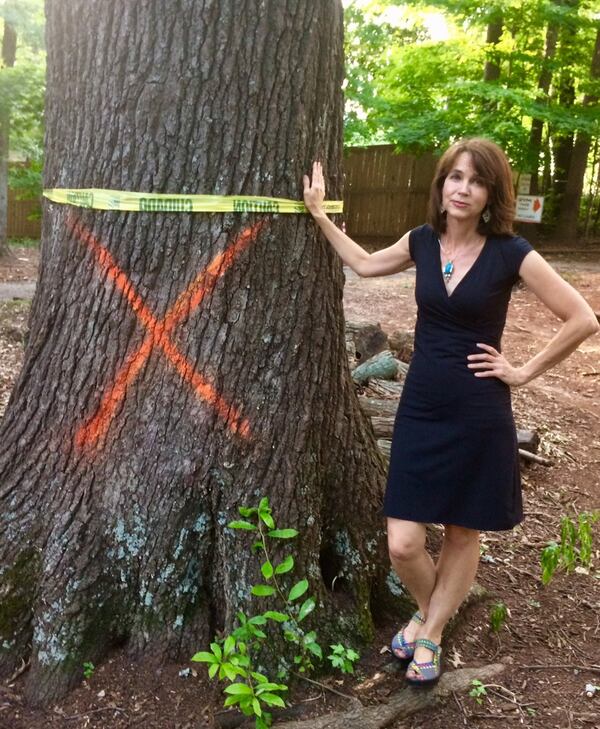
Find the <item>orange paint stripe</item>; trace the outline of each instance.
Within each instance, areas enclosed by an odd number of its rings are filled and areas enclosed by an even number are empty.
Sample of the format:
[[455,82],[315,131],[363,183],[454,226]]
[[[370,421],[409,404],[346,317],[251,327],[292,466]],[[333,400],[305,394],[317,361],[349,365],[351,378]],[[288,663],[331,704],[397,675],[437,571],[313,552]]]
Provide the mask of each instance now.
[[265,222],[261,221],[243,230],[229,246],[226,250],[216,255],[209,265],[202,271],[179,297],[167,313],[164,320],[167,332],[171,331],[177,324],[185,318],[200,305],[205,296],[213,291],[219,279],[243,251],[247,249],[263,226]]
[[95,236],[82,225],[71,218],[68,223],[78,238],[90,248],[108,278],[112,280],[127,300],[149,334],[138,350],[130,355],[118,372],[110,389],[106,392],[94,417],[77,431],[74,442],[80,447],[90,446],[98,442],[105,434],[126,394],[127,389],[137,377],[157,343],[183,379],[189,383],[200,397],[212,405],[233,431],[247,438],[250,433],[249,422],[241,417],[237,409],[227,403],[201,375],[197,373],[168,337],[167,333],[200,304],[206,294],[212,291],[218,280],[241,252],[247,248],[263,225],[262,221],[244,230],[224,252],[217,255],[209,265],[178,298],[175,304],[162,321],[158,321],[147,307],[129,279],[111,255]]

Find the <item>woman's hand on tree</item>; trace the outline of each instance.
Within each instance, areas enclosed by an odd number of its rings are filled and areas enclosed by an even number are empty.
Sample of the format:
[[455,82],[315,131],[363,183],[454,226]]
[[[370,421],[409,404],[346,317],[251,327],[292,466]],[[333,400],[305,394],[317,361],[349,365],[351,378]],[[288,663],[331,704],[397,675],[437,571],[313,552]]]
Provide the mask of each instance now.
[[321,211],[321,207],[325,197],[325,187],[322,166],[322,162],[314,161],[312,171],[312,183],[308,175],[303,175],[304,191],[304,202],[307,209],[313,214]]
[[495,377],[512,387],[517,387],[526,383],[526,379],[523,372],[522,368],[517,368],[511,365],[505,357],[493,347],[489,345],[478,343],[477,347],[484,350],[484,353],[472,354],[467,357],[469,361],[468,367],[472,370],[477,370],[474,375],[481,378],[488,377]]

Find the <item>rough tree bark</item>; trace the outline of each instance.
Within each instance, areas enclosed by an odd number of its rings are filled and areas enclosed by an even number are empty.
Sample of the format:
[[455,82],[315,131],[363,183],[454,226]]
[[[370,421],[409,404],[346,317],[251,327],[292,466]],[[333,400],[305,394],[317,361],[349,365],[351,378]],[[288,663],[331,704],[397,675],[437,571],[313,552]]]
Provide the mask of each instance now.
[[[585,175],[591,143],[591,138],[589,134],[580,130],[577,135],[573,148],[566,184],[561,206],[556,234],[557,238],[563,240],[567,243],[576,241],[580,207]],[[592,79],[600,79],[600,28],[597,32],[591,63],[590,74]],[[598,96],[591,94],[585,94],[583,101],[583,107],[589,107],[596,106],[598,102]]]
[[[370,600],[382,581],[383,524],[379,514],[385,468],[366,417],[361,413],[348,372],[343,331],[342,267],[307,215],[148,213],[105,212],[48,204],[44,211],[41,273],[33,309],[25,362],[0,432],[0,634],[0,668],[5,675],[30,655],[26,694],[34,705],[54,700],[80,679],[84,660],[99,662],[113,644],[125,645],[130,654],[184,660],[210,640],[217,628],[230,627],[253,582],[260,581],[253,558],[227,524],[240,506],[269,495],[278,522],[302,530],[295,551],[297,564],[324,605],[317,618],[324,637],[334,631],[366,639],[372,632]],[[48,65],[46,187],[99,188],[175,193],[253,194],[300,198],[302,174],[316,156],[326,161],[331,199],[340,199],[342,143],[342,8],[339,0],[191,0],[119,2],[47,0]]]
[[[8,196],[8,164],[9,148],[10,114],[5,102],[0,102],[0,258],[11,258],[13,254],[8,244],[7,216]],[[16,55],[17,35],[13,26],[4,19],[2,46],[2,67],[14,67]]]
[[[558,25],[554,22],[549,22],[546,33],[544,59],[538,82],[538,102],[547,104],[552,76],[551,62],[555,54],[558,35]],[[531,179],[530,194],[538,195],[540,191],[539,178],[540,160],[542,148],[542,139],[544,120],[537,118],[533,118],[530,132],[529,151],[531,163]]]

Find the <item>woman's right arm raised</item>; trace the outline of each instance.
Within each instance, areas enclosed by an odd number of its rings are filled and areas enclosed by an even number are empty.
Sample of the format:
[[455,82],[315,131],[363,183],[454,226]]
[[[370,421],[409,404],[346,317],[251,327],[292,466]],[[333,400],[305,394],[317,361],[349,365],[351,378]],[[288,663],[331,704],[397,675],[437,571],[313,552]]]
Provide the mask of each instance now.
[[350,238],[329,219],[322,208],[322,203],[325,198],[325,188],[321,162],[313,162],[312,182],[306,174],[303,178],[304,186],[304,201],[307,208],[321,229],[325,236],[345,263],[360,276],[365,277],[388,275],[405,269],[413,265],[408,245],[409,233],[405,234],[401,239],[391,246],[380,251],[370,254]]

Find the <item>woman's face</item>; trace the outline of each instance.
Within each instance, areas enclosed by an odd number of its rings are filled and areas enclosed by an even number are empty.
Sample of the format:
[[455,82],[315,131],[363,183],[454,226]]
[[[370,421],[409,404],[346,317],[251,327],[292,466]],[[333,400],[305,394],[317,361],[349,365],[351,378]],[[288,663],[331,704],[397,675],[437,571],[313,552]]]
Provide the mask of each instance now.
[[472,220],[478,222],[481,215],[487,204],[489,195],[487,188],[473,166],[471,155],[464,151],[456,159],[444,182],[442,190],[442,203],[447,213],[447,217],[462,221]]

